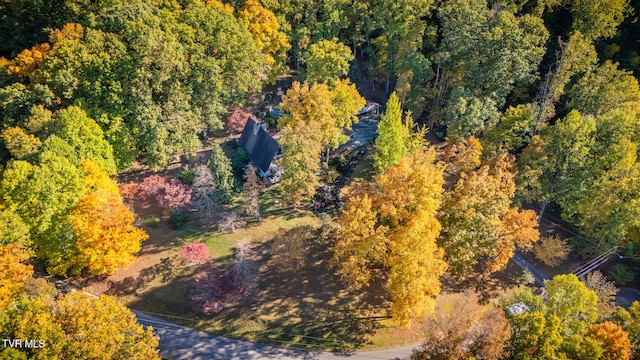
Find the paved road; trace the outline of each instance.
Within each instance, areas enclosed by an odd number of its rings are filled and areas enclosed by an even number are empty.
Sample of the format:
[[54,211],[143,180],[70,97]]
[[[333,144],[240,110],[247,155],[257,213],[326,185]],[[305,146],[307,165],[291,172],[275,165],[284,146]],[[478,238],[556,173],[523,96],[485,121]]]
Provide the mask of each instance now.
[[[544,280],[548,280],[550,278],[539,269],[532,264],[527,261],[520,253],[516,252],[512,258],[515,263],[524,269],[531,271],[535,278],[537,285],[542,287]],[[640,290],[631,288],[620,288],[616,295],[616,304],[623,307],[628,309],[634,301],[640,301]]]
[[408,346],[382,350],[347,353],[336,353],[293,349],[254,343],[227,338],[176,324],[166,320],[136,310],[132,310],[136,315],[140,323],[146,326],[153,326],[155,333],[160,337],[159,344],[160,355],[164,358],[174,360],[188,359],[193,360],[208,360],[213,359],[236,360],[324,360],[367,360],[386,359],[384,360],[408,359],[414,346]]
[[634,301],[640,301],[640,291],[636,289],[630,288],[620,288],[616,295],[616,304],[620,306],[624,307],[628,309]]
[[521,267],[521,268],[529,270],[535,277],[536,285],[540,286],[540,287],[544,286],[544,280],[549,280],[550,278],[539,269],[525,259],[519,252],[515,252],[515,253],[512,259],[515,263]]

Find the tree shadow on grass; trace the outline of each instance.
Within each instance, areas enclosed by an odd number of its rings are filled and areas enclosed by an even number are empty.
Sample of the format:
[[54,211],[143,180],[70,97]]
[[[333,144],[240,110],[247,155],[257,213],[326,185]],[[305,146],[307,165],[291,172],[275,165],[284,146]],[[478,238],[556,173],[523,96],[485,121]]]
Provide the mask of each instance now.
[[281,218],[286,220],[290,220],[301,216],[305,207],[301,206],[300,208],[284,203],[279,193],[275,192],[275,190],[271,190],[267,193],[262,193],[260,200],[260,209],[261,215],[265,218]]
[[131,308],[166,315],[179,316],[185,319],[191,319],[194,321],[184,325],[193,326],[198,319],[197,315],[194,311],[189,301],[190,282],[193,277],[193,272],[183,272],[179,274],[174,274],[170,281],[165,283],[160,286],[156,286],[151,289],[138,291],[134,289],[134,292],[139,295],[138,300],[127,305]]
[[[274,260],[272,252],[273,239],[254,247],[252,259],[259,271],[255,290],[241,299],[227,304],[221,312],[208,318],[194,313],[189,302],[189,292],[192,275],[180,275],[163,285],[144,292],[144,299],[130,306],[143,310],[162,309],[172,315],[177,315],[192,319],[202,328],[226,335],[276,345],[346,352],[354,350],[367,342],[368,337],[378,329],[381,316],[374,311],[382,304],[384,291],[373,290],[366,297],[348,292],[328,264],[330,256],[327,246],[312,238],[306,242],[302,264],[295,268],[286,268]],[[221,267],[232,262],[231,256],[215,260],[212,265]],[[183,303],[172,303],[180,299]]]
[[108,280],[109,288],[105,293],[109,295],[119,296],[140,295],[139,291],[143,290],[153,282],[157,280],[163,283],[167,283],[173,281],[177,275],[184,275],[189,276],[189,269],[181,266],[180,259],[176,256],[162,258],[160,262],[144,269],[140,270],[136,277],[130,276],[118,281],[114,281]]
[[[289,346],[296,346],[327,349],[335,351],[351,350],[359,347],[365,343],[368,336],[374,333],[378,326],[376,317],[370,316],[370,304],[364,303],[360,297],[345,290],[340,279],[334,274],[334,270],[328,265],[330,254],[326,246],[319,242],[316,235],[306,241],[301,263],[289,266],[275,259],[273,250],[274,240],[265,243],[256,249],[257,262],[262,264],[257,290],[243,306],[248,313],[258,314],[265,324],[266,329],[256,334],[264,339],[283,343]],[[295,228],[280,235],[287,236],[296,234]]]
[[486,304],[492,300],[502,296],[508,288],[510,288],[517,283],[517,278],[521,273],[521,269],[511,260],[505,269],[492,274],[485,277],[483,282],[480,285],[482,267],[479,265],[474,267],[474,272],[466,276],[458,277],[450,274],[446,274],[441,277],[442,289],[445,292],[454,293],[468,291],[477,291],[480,304]]

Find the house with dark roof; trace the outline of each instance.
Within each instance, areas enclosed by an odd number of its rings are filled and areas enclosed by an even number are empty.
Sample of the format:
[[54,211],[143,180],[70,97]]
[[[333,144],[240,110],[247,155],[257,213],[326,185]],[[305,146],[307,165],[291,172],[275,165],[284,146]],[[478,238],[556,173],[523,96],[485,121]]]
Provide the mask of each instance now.
[[258,122],[250,117],[248,118],[237,145],[245,150],[249,159],[259,170],[262,177],[272,177],[276,175],[276,170],[273,165],[273,161],[279,157],[280,147],[279,143],[266,131],[266,127],[264,122]]

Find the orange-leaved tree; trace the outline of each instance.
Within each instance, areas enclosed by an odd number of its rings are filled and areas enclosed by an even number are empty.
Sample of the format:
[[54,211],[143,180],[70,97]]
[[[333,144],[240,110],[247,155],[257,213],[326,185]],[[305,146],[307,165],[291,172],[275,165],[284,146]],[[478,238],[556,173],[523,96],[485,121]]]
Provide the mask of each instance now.
[[15,296],[24,286],[25,281],[33,275],[33,266],[24,263],[29,257],[20,243],[12,243],[4,246],[0,246],[0,308],[3,308],[10,303]]
[[603,359],[627,360],[630,358],[631,344],[628,334],[619,326],[611,322],[607,321],[605,322],[591,325],[588,330],[587,336],[592,338],[598,341],[603,351]]
[[72,23],[68,23],[61,29],[55,29],[51,31],[49,39],[50,43],[46,43],[34,45],[31,49],[25,49],[18,54],[7,68],[7,73],[17,75],[22,78],[27,77],[32,78],[41,67],[46,57],[52,55],[58,48],[58,44],[64,40],[74,40],[81,39],[84,34],[84,29],[80,24]]
[[45,57],[50,53],[51,49],[50,45],[46,43],[33,46],[31,49],[26,49],[19,53],[13,61],[11,66],[10,64],[7,69],[8,74],[15,74],[21,77],[30,77],[41,65]]
[[75,245],[78,251],[78,262],[94,274],[113,274],[119,266],[125,266],[131,264],[135,259],[135,254],[140,251],[142,241],[147,239],[148,235],[142,230],[134,227],[134,215],[124,204],[118,192],[118,188],[114,181],[94,162],[88,159],[83,162],[83,169],[87,182],[85,193],[78,201],[77,208],[73,211],[72,225],[77,238]]
[[511,208],[507,212],[501,219],[501,228],[498,233],[497,241],[494,250],[486,264],[486,273],[492,273],[504,269],[508,262],[514,255],[516,248],[524,250],[528,250],[532,248],[533,244],[539,240],[540,233],[537,228],[538,224],[537,214],[532,210],[521,210],[517,208]]

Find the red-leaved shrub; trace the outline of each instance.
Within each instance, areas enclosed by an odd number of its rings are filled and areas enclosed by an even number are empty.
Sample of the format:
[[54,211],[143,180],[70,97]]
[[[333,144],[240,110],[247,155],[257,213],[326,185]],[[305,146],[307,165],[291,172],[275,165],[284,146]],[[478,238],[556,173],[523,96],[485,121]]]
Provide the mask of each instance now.
[[186,262],[192,264],[204,264],[210,260],[209,249],[204,243],[195,242],[190,244],[182,246],[181,251],[181,258]]
[[195,310],[207,316],[220,312],[226,303],[230,301],[235,297],[243,294],[243,289],[238,286],[234,272],[231,272],[223,275],[217,268],[210,268],[205,271],[195,276],[192,283],[191,292],[191,299]]
[[177,179],[170,179],[168,186],[164,190],[164,192],[160,201],[162,207],[169,209],[170,208],[177,208],[182,210],[186,210],[190,208],[191,204],[191,198],[192,190],[188,185],[184,184]]
[[138,198],[143,201],[146,201],[157,197],[160,192],[168,185],[168,181],[166,177],[158,175],[152,175],[145,178],[143,182],[138,185]]
[[188,185],[184,184],[177,179],[173,179],[169,180],[165,177],[158,175],[151,175],[143,180],[143,182],[138,185],[138,198],[143,201],[155,199],[162,208],[167,209],[175,208],[183,210],[187,210],[191,205],[191,196],[192,190]]

